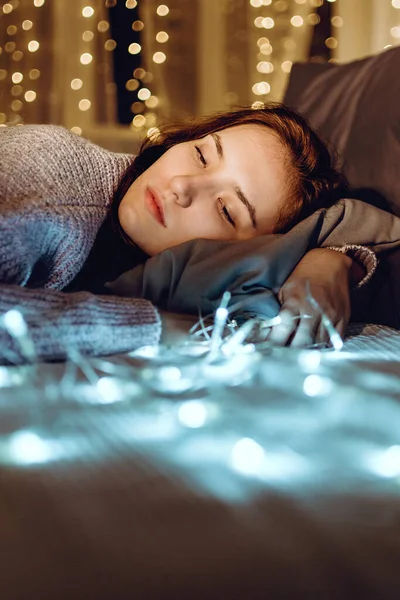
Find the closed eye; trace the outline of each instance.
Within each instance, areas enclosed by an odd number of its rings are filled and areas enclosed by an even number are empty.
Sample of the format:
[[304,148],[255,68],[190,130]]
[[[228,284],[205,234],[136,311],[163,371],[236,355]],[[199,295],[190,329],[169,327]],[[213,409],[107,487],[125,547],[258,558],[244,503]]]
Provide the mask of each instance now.
[[196,145],[195,148],[197,155],[197,157],[199,161],[204,168],[207,167],[208,164],[199,146]]
[[221,198],[218,198],[219,208],[219,212],[222,218],[227,222],[233,227],[236,228],[236,225],[229,212],[229,211],[223,202]]

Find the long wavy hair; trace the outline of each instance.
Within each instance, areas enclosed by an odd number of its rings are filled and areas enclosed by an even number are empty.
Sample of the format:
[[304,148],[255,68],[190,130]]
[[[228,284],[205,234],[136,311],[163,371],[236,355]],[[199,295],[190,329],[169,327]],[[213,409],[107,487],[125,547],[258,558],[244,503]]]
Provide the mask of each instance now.
[[112,207],[112,221],[126,241],[126,236],[118,222],[118,209],[121,201],[132,183],[136,179],[171,147],[180,143],[196,140],[233,126],[249,124],[267,128],[277,136],[284,148],[287,172],[286,184],[286,202],[280,211],[274,230],[278,233],[284,233],[319,208],[332,206],[336,201],[345,195],[348,189],[348,184],[343,174],[335,168],[333,156],[326,146],[301,115],[281,104],[272,103],[260,108],[242,108],[195,118],[180,123],[164,125],[158,129],[157,133],[146,138],[140,147],[139,154],[123,175],[114,196]]

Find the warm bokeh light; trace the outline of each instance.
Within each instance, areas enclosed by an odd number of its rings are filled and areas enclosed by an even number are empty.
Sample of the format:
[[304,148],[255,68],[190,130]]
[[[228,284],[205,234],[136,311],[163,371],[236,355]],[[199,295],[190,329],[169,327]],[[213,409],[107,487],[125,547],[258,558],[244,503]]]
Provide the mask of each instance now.
[[137,115],[133,118],[132,122],[132,125],[137,128],[141,128],[142,127],[146,124],[146,120],[144,116],[142,115]]
[[142,21],[138,20],[137,20],[132,23],[132,30],[137,31],[142,31],[144,27],[144,23]]
[[71,89],[76,90],[77,90],[81,89],[83,85],[83,81],[82,80],[78,78],[74,78],[71,82]]
[[80,56],[80,60],[81,64],[86,65],[91,63],[93,59],[93,56],[89,53],[84,53]]
[[139,54],[141,51],[141,45],[137,43],[133,43],[129,45],[128,50],[129,53],[135,55],[135,54]]
[[31,52],[36,52],[39,48],[39,42],[35,40],[33,40],[28,43],[28,50]]
[[304,23],[304,21],[302,17],[298,15],[294,15],[290,20],[291,24],[295,27],[301,27]]
[[94,37],[94,33],[91,31],[85,31],[84,33],[83,31],[82,37],[83,41],[88,42],[92,41]]
[[108,21],[102,20],[98,22],[97,28],[99,32],[105,32],[109,29],[109,25]]
[[112,51],[116,48],[117,44],[115,40],[111,39],[109,39],[105,42],[104,47],[107,51]]
[[164,63],[166,59],[166,55],[162,52],[157,52],[153,54],[153,61],[158,64]]
[[164,5],[159,5],[156,11],[158,16],[164,16],[168,15],[169,11],[169,10],[168,6]]
[[79,105],[79,110],[84,111],[86,111],[90,109],[91,105],[91,103],[89,99],[81,99],[79,102],[78,107]]
[[37,95],[35,91],[31,90],[29,90],[25,92],[24,97],[27,103],[28,102],[32,102],[36,99]]
[[138,81],[135,79],[130,79],[126,82],[125,86],[128,91],[134,91],[138,89],[140,85]]
[[143,89],[139,90],[138,95],[139,100],[144,101],[149,99],[151,95],[151,94],[150,90],[146,88],[141,88]]
[[157,33],[156,37],[156,41],[160,43],[165,43],[168,41],[169,37],[168,33],[165,32],[165,31],[161,31]]
[[94,12],[94,11],[93,7],[89,6],[87,6],[82,9],[82,16],[86,18],[89,18],[93,16]]
[[11,78],[13,83],[17,84],[21,82],[23,79],[23,74],[19,72],[14,72]]

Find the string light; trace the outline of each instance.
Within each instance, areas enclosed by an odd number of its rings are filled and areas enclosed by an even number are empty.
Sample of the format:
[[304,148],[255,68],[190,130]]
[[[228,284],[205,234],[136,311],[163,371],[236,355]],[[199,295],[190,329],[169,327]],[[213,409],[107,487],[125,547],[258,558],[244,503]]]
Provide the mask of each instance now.
[[34,40],[33,40],[28,43],[28,50],[33,53],[34,52],[35,52],[38,50],[40,45],[38,41]]
[[158,5],[156,12],[158,16],[163,16],[161,17],[168,15],[169,11],[169,7],[165,5],[160,5],[159,7]]
[[290,20],[291,24],[295,27],[301,27],[304,23],[304,21],[302,17],[298,15],[294,15]]
[[25,92],[24,97],[27,102],[32,102],[36,99],[37,95],[35,91],[31,90],[29,90]]
[[82,16],[86,18],[89,18],[93,16],[94,15],[94,11],[93,7],[89,6],[87,6],[82,9]]
[[169,36],[165,31],[161,31],[156,34],[156,41],[159,43],[165,43],[169,40]]
[[135,55],[140,53],[142,49],[140,44],[138,43],[131,43],[128,47],[128,52],[131,54]]
[[23,74],[19,72],[16,72],[12,74],[12,80],[14,84],[20,83],[23,79]]
[[78,106],[79,106],[79,110],[84,111],[90,110],[91,104],[90,100],[85,98],[80,100]]
[[155,52],[153,55],[153,61],[157,64],[161,64],[166,61],[166,57],[165,53],[161,52]]
[[81,64],[86,65],[91,63],[93,59],[93,56],[89,53],[84,53],[80,56],[80,60]]
[[71,82],[71,89],[76,90],[77,90],[81,89],[83,85],[83,81],[82,80],[78,78],[74,78]]

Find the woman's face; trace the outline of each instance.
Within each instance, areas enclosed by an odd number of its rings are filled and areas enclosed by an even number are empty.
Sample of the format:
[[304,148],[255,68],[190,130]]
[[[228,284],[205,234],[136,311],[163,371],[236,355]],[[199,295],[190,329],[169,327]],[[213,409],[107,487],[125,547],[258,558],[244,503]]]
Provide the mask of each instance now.
[[118,214],[121,226],[130,239],[149,255],[154,255],[166,249],[184,242],[198,238],[232,240],[243,240],[273,231],[279,212],[285,200],[285,182],[286,172],[285,150],[276,135],[264,127],[249,124],[232,127],[198,140],[175,145],[134,181],[120,203]]

